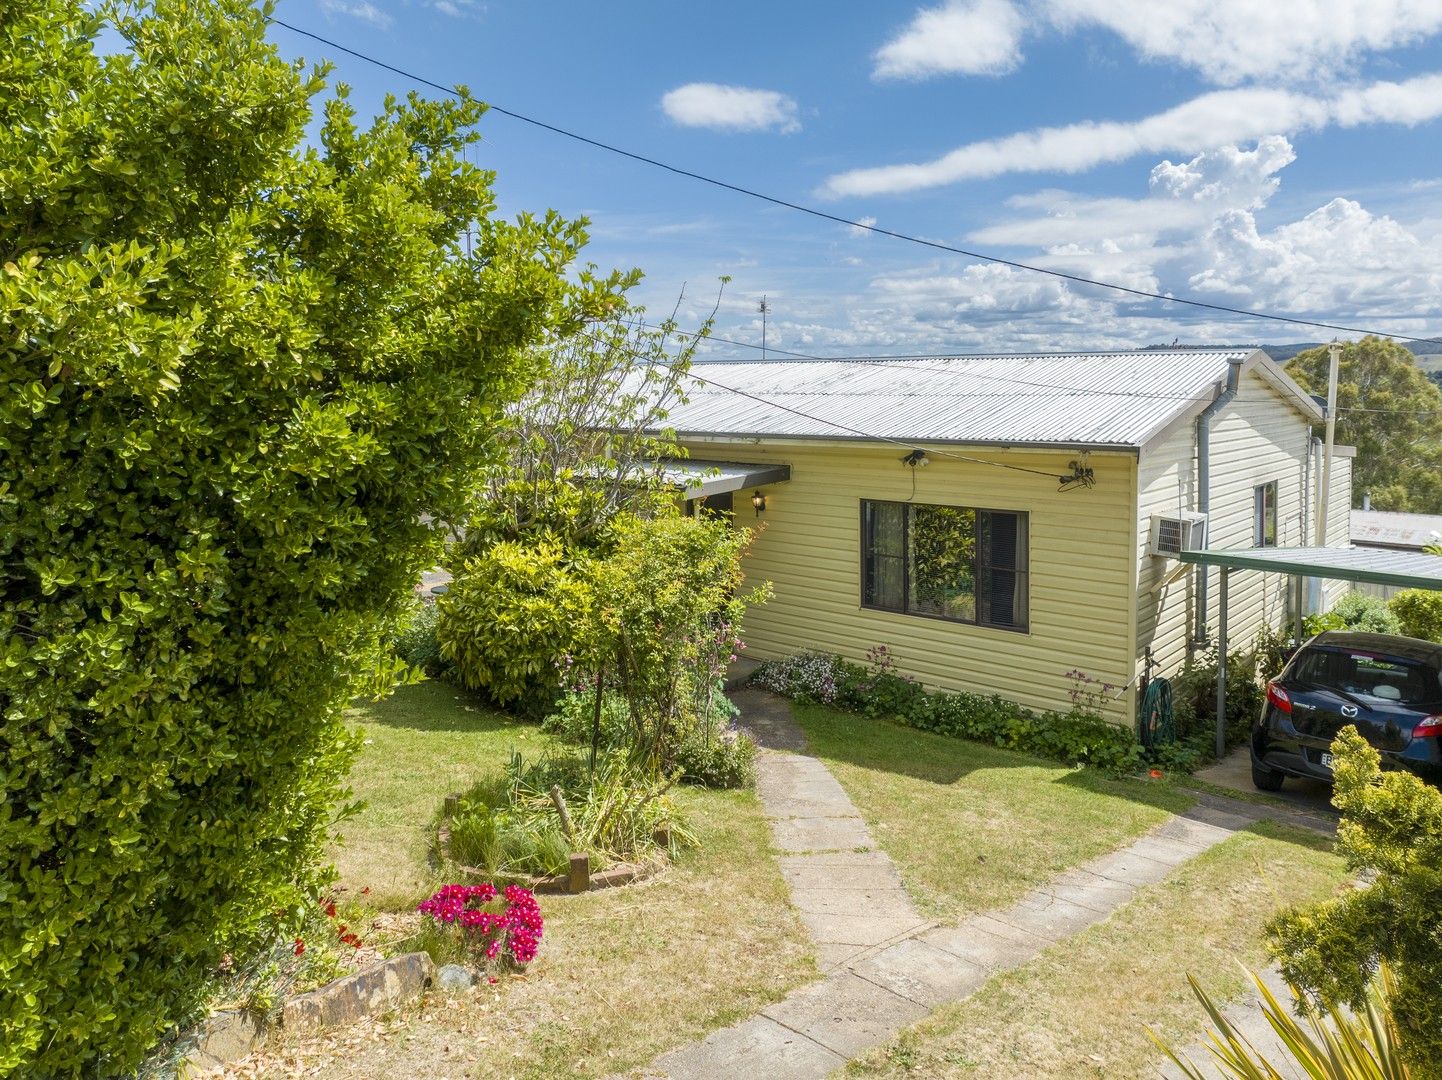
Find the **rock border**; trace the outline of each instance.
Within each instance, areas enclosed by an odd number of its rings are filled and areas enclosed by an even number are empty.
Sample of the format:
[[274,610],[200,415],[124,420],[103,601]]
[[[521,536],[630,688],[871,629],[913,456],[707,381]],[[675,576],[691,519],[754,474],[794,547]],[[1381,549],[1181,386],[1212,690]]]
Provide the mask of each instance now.
[[350,1025],[366,1018],[387,1013],[420,997],[436,980],[435,964],[426,952],[414,952],[391,957],[285,1001],[278,1013],[269,1017],[247,1010],[228,1010],[214,1014],[200,1024],[193,1035],[194,1045],[176,1069],[178,1080],[193,1080],[246,1057],[257,1049],[275,1027],[299,1034],[310,1034]]

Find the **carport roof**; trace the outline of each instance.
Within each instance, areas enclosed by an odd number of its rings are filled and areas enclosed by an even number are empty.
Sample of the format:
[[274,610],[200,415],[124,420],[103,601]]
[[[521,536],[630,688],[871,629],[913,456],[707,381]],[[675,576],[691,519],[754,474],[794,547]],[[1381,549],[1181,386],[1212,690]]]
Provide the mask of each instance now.
[[1442,556],[1421,553],[1370,548],[1271,547],[1233,550],[1202,550],[1184,551],[1179,555],[1182,562],[1232,569],[1244,569],[1430,590],[1442,591]]

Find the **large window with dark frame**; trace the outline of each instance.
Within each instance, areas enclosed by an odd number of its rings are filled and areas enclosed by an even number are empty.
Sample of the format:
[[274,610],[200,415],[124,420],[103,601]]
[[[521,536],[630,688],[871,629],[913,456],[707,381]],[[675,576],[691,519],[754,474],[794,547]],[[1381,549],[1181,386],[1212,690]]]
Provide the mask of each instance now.
[[861,504],[862,605],[866,607],[1014,630],[1026,630],[1028,623],[1028,558],[1027,517],[1025,513],[952,506],[863,500]]

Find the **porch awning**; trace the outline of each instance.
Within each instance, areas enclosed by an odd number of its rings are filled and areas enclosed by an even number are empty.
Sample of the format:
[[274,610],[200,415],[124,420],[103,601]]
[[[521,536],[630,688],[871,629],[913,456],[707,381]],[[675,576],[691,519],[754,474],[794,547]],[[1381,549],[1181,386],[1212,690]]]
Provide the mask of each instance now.
[[745,463],[687,459],[664,462],[663,475],[668,482],[683,489],[683,498],[694,499],[749,488],[755,488],[788,481],[790,477],[790,465]]
[[1370,548],[1272,547],[1231,550],[1197,550],[1180,552],[1180,560],[1185,563],[1214,566],[1232,570],[1251,570],[1431,590],[1442,590],[1442,557],[1423,553]]

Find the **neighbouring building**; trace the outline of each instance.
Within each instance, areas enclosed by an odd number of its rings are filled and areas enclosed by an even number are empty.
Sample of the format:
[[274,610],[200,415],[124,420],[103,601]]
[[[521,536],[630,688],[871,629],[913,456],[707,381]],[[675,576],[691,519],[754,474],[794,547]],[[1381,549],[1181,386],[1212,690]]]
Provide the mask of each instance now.
[[[862,662],[872,645],[888,645],[903,671],[932,686],[998,694],[1038,709],[1066,709],[1073,669],[1116,686],[1110,711],[1119,722],[1133,717],[1137,682],[1150,656],[1153,674],[1172,674],[1213,634],[1217,612],[1215,572],[1185,567],[1174,557],[1182,546],[1236,547],[1312,544],[1320,499],[1320,457],[1310,429],[1323,418],[1318,405],[1260,350],[1185,350],[1082,354],[697,364],[689,399],[668,417],[689,453],[687,491],[695,506],[725,510],[761,530],[745,559],[748,578],[772,582],[774,598],[748,615],[749,656],[763,660],[819,648]],[[1295,592],[1280,575],[1248,574],[1234,582],[1228,607],[1232,642],[1295,615]],[[1327,544],[1346,547],[1349,539],[1350,447],[1334,454],[1328,503]]]

